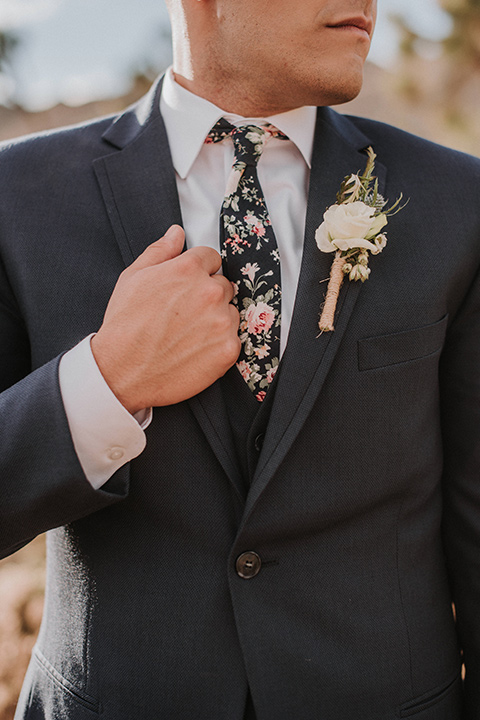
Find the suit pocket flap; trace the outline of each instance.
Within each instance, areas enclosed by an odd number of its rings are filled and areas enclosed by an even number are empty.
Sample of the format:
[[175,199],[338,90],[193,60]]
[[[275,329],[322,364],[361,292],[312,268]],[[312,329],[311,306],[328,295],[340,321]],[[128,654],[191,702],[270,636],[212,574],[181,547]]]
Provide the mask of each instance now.
[[33,650],[32,656],[43,672],[56,687],[68,695],[75,702],[85,707],[89,710],[97,714],[101,711],[100,704],[96,699],[79,689],[59,673],[56,669],[45,657],[36,645]]
[[[442,687],[401,706],[399,710],[399,714],[400,718],[412,718],[422,713],[427,713],[424,720],[439,718],[454,718],[459,717],[460,708],[461,678],[457,675],[453,681],[449,682],[447,686]],[[442,711],[441,715],[434,711],[441,708]]]
[[363,371],[401,363],[425,357],[435,353],[442,348],[446,330],[448,315],[445,315],[441,320],[429,325],[392,334],[379,336],[358,340],[358,358],[359,370]]

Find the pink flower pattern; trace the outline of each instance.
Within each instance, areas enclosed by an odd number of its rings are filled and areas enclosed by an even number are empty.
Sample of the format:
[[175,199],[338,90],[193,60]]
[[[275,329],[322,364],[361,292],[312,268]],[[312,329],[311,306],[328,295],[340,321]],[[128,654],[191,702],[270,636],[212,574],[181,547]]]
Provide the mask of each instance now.
[[[236,366],[258,401],[262,403],[278,369],[281,314],[280,257],[264,198],[258,180],[255,167],[267,141],[272,137],[288,139],[285,135],[272,126],[235,128],[222,119],[208,136],[206,142],[219,142],[228,137],[232,137],[236,148],[233,170],[239,178],[236,190],[225,197],[222,209],[221,223],[224,231],[222,253],[225,274],[235,281],[238,291],[233,301],[240,311],[240,326],[239,330],[242,350]],[[243,257],[245,253],[245,262],[234,260],[235,256]],[[262,267],[262,259],[268,261],[268,267]]]
[[245,312],[245,320],[247,324],[247,331],[249,334],[258,336],[269,331],[275,319],[276,315],[274,308],[263,302],[256,303],[251,303],[247,308]]
[[251,369],[248,364],[244,361],[241,361],[237,363],[237,367],[239,371],[244,379],[244,380],[248,380],[251,374]]
[[260,268],[257,263],[247,263],[241,270],[242,274],[248,276],[249,280],[253,283],[256,274],[260,269]]

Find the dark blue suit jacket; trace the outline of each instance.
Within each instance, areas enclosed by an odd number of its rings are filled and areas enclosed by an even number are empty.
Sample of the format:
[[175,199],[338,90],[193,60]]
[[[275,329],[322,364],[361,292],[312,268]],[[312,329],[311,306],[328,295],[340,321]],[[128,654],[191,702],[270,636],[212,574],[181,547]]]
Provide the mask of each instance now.
[[[123,720],[242,720],[248,686],[260,720],[474,720],[480,718],[480,268],[480,162],[380,124],[319,109],[305,235],[304,257],[289,342],[281,364],[273,406],[250,491],[246,493],[218,383],[188,402],[155,410],[145,452],[96,492],[87,482],[73,449],[59,391],[57,372],[60,355],[98,327],[119,273],[181,216],[156,85],[148,97],[121,116],[4,145],[0,153],[0,414],[0,547],[4,556],[48,529],[48,579],[45,616],[17,713],[18,720]],[[371,259],[371,278],[364,284],[346,282],[341,292],[335,332],[318,337],[317,319],[332,258],[315,247],[314,234],[345,175],[363,169],[368,145],[376,150],[381,191],[393,200],[402,192],[410,203],[389,222],[387,249]],[[264,561],[260,573],[250,581],[240,578],[234,566],[238,554],[254,549]],[[465,689],[459,676],[462,656],[468,669]]]

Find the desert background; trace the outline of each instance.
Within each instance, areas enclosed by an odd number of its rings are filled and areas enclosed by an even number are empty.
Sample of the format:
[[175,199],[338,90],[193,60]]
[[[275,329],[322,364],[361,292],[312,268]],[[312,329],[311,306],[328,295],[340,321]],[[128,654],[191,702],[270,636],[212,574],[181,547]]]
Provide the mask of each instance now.
[[[144,35],[139,30],[128,45],[128,63],[119,80],[111,70],[111,82],[98,82],[98,74],[81,72],[87,64],[87,56],[102,57],[101,50],[113,55],[112,34],[104,27],[101,13],[108,0],[84,1],[81,9],[78,0],[0,0],[0,141],[120,111],[142,95],[154,79],[170,62],[169,30],[163,5],[159,0],[142,0],[129,10],[137,15],[144,12],[148,28]],[[378,42],[366,67],[364,89],[356,100],[339,108],[341,112],[366,116],[387,122],[440,143],[480,156],[480,6],[477,0],[413,0],[379,0]],[[0,561],[0,720],[12,720],[22,681],[41,620],[44,584],[44,538],[40,537],[11,557]],[[60,11],[70,24],[86,25],[90,45],[79,39],[84,51],[77,51],[77,57],[64,64],[75,69],[69,76],[67,67],[56,85],[46,82],[56,74],[45,64],[45,78],[35,55],[34,37],[41,36],[43,43],[53,47],[50,62],[60,71],[68,49],[60,43],[56,57],[53,50],[60,31],[54,21]],[[122,22],[129,25],[127,1]],[[38,80],[36,86],[24,79],[34,77]],[[109,41],[101,42],[102,32]],[[96,60],[97,68],[104,60]],[[122,47],[115,50],[122,56]]]

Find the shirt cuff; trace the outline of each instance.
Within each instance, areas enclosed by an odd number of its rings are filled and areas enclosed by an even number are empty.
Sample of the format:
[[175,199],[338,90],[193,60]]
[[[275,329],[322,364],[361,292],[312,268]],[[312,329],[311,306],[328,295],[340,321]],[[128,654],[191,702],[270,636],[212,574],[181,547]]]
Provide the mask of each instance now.
[[118,469],[141,453],[146,445],[145,428],[150,424],[152,417],[152,409],[141,410],[134,415],[130,414],[112,392],[102,375],[93,356],[90,344],[93,334],[87,337],[62,357],[59,367],[59,379],[61,394],[75,450],[87,479],[95,489],[99,489]]

